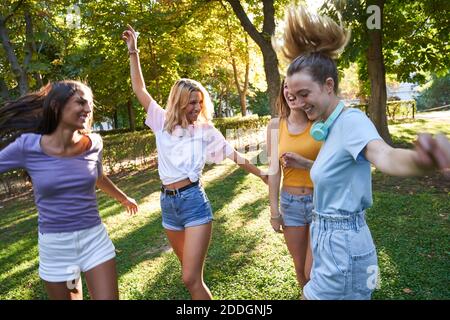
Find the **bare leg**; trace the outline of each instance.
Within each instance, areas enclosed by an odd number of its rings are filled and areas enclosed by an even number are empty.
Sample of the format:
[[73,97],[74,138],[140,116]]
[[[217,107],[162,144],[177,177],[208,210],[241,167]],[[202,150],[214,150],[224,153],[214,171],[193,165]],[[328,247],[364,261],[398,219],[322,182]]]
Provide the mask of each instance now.
[[182,266],[183,255],[183,251],[185,239],[185,230],[179,231],[175,231],[167,229],[165,229],[166,234],[171,245],[181,264]]
[[312,254],[311,244],[310,237],[310,226],[308,225],[306,230],[307,236],[307,250],[306,254],[305,271],[305,275],[306,281],[307,283],[310,279],[310,276],[311,272],[313,259]]
[[190,293],[193,300],[209,300],[213,298],[210,291],[203,280],[203,271],[204,263],[211,238],[212,228],[212,223],[209,223],[193,227],[185,228],[185,239],[183,253],[182,275],[183,281]]
[[45,286],[49,299],[54,300],[83,300],[82,284],[81,277],[69,283],[65,282],[49,282],[44,280]]
[[116,268],[116,262],[115,257],[89,270],[85,274],[86,280],[90,295],[92,300],[119,300],[118,284]]
[[307,253],[309,245],[308,238],[308,226],[301,227],[284,227],[284,235],[287,246],[290,253],[293,259],[294,264],[297,278],[299,284],[301,288],[309,281],[309,276],[307,277],[305,276],[306,272],[310,273],[311,267],[309,264],[309,271],[307,271]]

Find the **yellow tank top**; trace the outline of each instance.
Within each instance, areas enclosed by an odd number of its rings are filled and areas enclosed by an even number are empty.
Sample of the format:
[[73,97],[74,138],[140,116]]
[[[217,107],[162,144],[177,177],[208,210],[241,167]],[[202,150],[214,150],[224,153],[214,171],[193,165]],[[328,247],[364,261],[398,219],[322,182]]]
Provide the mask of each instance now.
[[[312,138],[309,133],[312,123],[313,122],[309,121],[305,130],[298,134],[293,134],[289,133],[286,119],[280,117],[279,124],[279,130],[278,153],[279,159],[284,152],[293,152],[311,160],[315,160],[321,147],[321,143]],[[309,170],[305,169],[289,168],[283,168],[283,186],[296,187],[304,187],[313,188],[313,184],[311,179]]]

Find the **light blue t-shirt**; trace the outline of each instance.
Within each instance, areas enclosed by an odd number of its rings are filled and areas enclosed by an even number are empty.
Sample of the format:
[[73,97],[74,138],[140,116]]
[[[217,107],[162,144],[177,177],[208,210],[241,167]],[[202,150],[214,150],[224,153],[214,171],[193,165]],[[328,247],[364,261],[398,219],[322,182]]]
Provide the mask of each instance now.
[[370,119],[361,111],[357,109],[344,109],[329,129],[329,133],[318,155],[310,172],[314,187],[314,210],[321,214],[339,214],[339,210],[354,212],[359,212],[368,208],[372,205],[372,188],[370,162],[364,156],[364,150],[369,141],[382,139]]

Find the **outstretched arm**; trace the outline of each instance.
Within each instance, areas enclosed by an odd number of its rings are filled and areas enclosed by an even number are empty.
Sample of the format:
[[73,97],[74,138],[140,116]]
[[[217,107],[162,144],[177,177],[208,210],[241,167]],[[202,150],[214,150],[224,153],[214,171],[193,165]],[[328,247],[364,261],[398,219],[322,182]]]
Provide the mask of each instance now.
[[102,174],[97,181],[97,187],[119,202],[126,208],[128,213],[135,214],[138,210],[138,206],[135,200],[129,197],[112,182],[109,178]]
[[242,168],[248,172],[253,174],[262,179],[264,183],[268,184],[267,183],[268,180],[267,173],[261,170],[254,165],[247,159],[241,156],[238,152],[234,150],[228,157],[228,158],[232,160]]
[[148,92],[146,88],[143,76],[139,59],[139,53],[137,47],[137,35],[134,29],[129,25],[127,25],[127,29],[122,34],[122,38],[126,43],[128,48],[130,59],[130,69],[132,86],[133,90],[137,97],[140,103],[144,108],[146,112],[152,100],[152,98]]
[[422,175],[436,169],[449,170],[450,166],[450,143],[444,135],[440,134],[434,138],[429,134],[419,134],[417,141],[415,143],[415,150],[393,148],[387,144],[382,140],[374,140],[369,142],[366,147],[365,154],[366,159],[372,163],[375,167],[384,173],[395,176],[411,176]]

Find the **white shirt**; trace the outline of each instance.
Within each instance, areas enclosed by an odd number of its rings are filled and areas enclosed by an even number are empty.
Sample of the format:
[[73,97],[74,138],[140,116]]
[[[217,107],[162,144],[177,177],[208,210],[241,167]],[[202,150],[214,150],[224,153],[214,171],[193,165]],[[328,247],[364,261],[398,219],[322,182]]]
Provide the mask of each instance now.
[[158,157],[158,168],[160,179],[164,185],[169,184],[189,178],[192,183],[200,179],[205,162],[212,163],[218,163],[222,161],[235,150],[225,139],[221,133],[213,125],[206,123],[197,123],[184,130],[181,126],[176,126],[172,134],[168,133],[164,128],[166,111],[159,106],[153,99],[148,109],[147,116],[145,124],[151,128],[155,134]]

